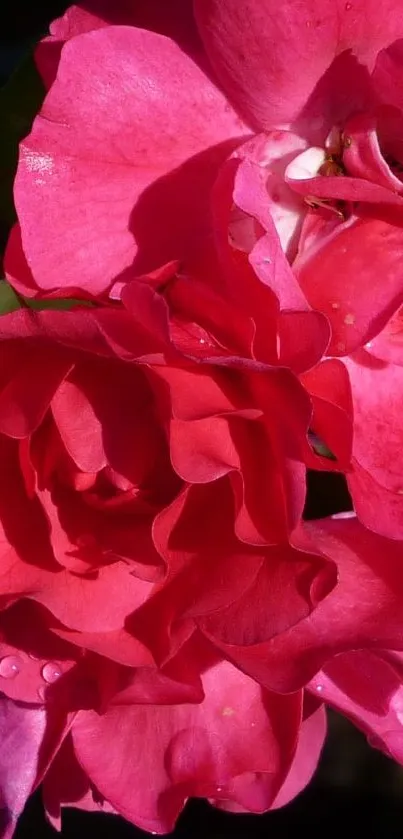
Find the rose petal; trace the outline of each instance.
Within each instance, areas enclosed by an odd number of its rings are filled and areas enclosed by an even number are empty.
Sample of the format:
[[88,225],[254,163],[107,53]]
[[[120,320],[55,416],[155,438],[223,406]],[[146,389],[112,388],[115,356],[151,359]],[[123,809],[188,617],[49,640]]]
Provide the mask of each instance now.
[[[283,777],[287,770],[295,745],[300,709],[300,696],[281,697],[281,714],[278,696],[263,698],[255,684],[225,662],[207,671],[203,679],[206,698],[200,705],[164,706],[144,706],[110,709],[101,717],[89,711],[78,714],[73,730],[73,742],[78,759],[91,779],[106,798],[124,816],[144,829],[162,832],[171,830],[185,799],[190,795],[212,796],[231,784],[234,777],[253,772],[268,772]],[[108,746],[106,759],[105,742]]]
[[[208,196],[218,165],[232,151],[233,137],[244,135],[244,127],[218,91],[172,41],[144,30],[112,26],[72,38],[64,47],[56,79],[28,138],[23,142],[15,187],[15,198],[22,231],[23,247],[38,286],[45,291],[59,287],[62,275],[64,287],[78,285],[94,294],[104,291],[123,270],[130,267],[137,252],[149,269],[200,246],[210,229],[207,214]],[[177,93],[167,95],[166,80],[177,79]],[[53,220],[51,240],[47,235],[50,216]]]
[[[357,58],[371,69],[379,51],[403,34],[403,24],[400,5],[396,0],[386,0],[380,17],[378,3],[374,0],[357,0],[351,4],[341,0],[305,0],[297,5],[291,0],[279,4],[268,0],[195,0],[196,16],[201,34],[212,63],[224,87],[240,111],[258,130],[269,129],[276,125],[288,124],[297,118],[317,84],[336,56],[352,48]],[[354,76],[350,71],[349,84]],[[338,71],[334,80],[341,78]],[[350,86],[345,93],[350,95]]]

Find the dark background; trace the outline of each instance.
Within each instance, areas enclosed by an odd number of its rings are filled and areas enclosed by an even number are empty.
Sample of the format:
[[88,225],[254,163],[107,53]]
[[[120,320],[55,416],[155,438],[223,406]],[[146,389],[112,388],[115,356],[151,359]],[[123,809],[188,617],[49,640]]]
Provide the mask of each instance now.
[[[215,810],[204,802],[195,800],[188,804],[171,839],[234,839],[241,837],[284,839],[295,836],[298,830],[319,837],[339,835],[342,830],[347,836],[385,837],[389,839],[403,839],[403,770],[368,746],[363,735],[344,719],[334,714],[329,714],[329,735],[319,768],[310,786],[293,802],[283,809],[261,816],[228,815]],[[46,32],[49,22],[64,11],[68,4],[62,0],[0,0],[0,86],[4,85],[28,49]],[[149,835],[116,817],[100,814],[88,814],[66,809],[63,818],[62,839],[86,839],[93,836],[104,839],[146,839]],[[306,514],[308,518],[320,517],[346,509],[350,506],[344,480],[339,476],[315,473],[309,476]],[[15,839],[56,839],[57,834],[44,820],[40,797],[38,793],[27,806],[15,835]]]

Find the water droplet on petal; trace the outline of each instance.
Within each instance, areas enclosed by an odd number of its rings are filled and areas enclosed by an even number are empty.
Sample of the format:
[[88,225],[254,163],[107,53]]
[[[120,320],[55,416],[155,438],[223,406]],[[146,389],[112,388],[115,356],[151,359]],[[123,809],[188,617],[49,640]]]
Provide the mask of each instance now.
[[48,662],[43,666],[42,671],[42,676],[46,682],[50,684],[54,683],[59,679],[62,674],[60,667],[54,662]]
[[28,657],[31,659],[36,661],[39,660],[39,657],[31,653],[28,653]]
[[1,658],[0,665],[0,676],[6,679],[13,679],[20,673],[23,662],[19,657],[11,655]]
[[340,307],[340,303],[336,301],[335,301],[331,303],[331,308],[335,310],[339,309]]
[[322,692],[323,690],[323,685],[320,685],[320,684],[316,686],[316,691],[318,692]]
[[222,791],[222,787],[221,786],[217,786],[217,792],[221,792]]
[[345,9],[346,11],[350,11],[352,8],[352,3],[348,2],[345,5]]
[[347,325],[352,325],[354,324],[356,319],[354,314],[352,313],[347,313],[344,318],[344,323]]

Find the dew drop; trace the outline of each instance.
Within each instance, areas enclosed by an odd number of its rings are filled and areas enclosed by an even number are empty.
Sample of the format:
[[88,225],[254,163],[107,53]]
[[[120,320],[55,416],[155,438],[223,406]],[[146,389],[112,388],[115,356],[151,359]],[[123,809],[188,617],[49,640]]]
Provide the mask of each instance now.
[[222,787],[221,786],[217,786],[216,790],[218,791],[216,792],[220,792],[222,791]]
[[318,692],[322,692],[323,690],[323,685],[320,685],[320,684],[316,686],[316,691]]
[[352,8],[352,3],[348,2],[345,5],[345,9],[346,11],[350,11]]
[[43,667],[41,672],[43,678],[47,683],[51,684],[55,682],[59,679],[62,674],[60,667],[54,662],[47,662]]
[[340,303],[336,301],[335,301],[331,303],[331,308],[335,310],[339,309],[340,307]]
[[200,338],[199,341],[200,344],[205,344],[206,342],[207,341],[203,338]]
[[344,323],[347,325],[352,325],[354,324],[356,319],[354,314],[352,313],[347,313],[344,318]]
[[1,659],[0,664],[0,676],[6,679],[14,679],[20,673],[22,665],[22,661],[18,656],[9,655]]

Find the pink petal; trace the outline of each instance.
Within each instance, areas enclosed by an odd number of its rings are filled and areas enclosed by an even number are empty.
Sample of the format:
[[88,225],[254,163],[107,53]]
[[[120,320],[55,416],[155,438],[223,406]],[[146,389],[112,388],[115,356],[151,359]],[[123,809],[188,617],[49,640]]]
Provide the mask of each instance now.
[[18,705],[3,696],[0,699],[0,727],[2,747],[2,755],[0,773],[0,828],[2,839],[12,839],[17,820],[34,788],[40,758],[40,754],[46,727],[46,714],[44,709],[35,709]]
[[403,244],[402,228],[383,220],[363,217],[342,227],[315,249],[307,250],[294,266],[302,289],[312,307],[326,314],[332,326],[332,340],[327,353],[333,355],[342,355],[353,351],[367,342],[381,329],[400,304],[403,298],[401,283],[401,259]]
[[343,153],[343,162],[349,175],[371,181],[396,192],[403,192],[403,182],[395,176],[383,156],[377,131],[378,120],[374,114],[361,114],[349,120],[344,128],[344,138],[348,137],[348,145],[345,138],[345,147]]
[[285,775],[294,750],[300,710],[300,697],[262,697],[255,683],[224,662],[207,671],[203,679],[206,698],[200,705],[164,706],[144,706],[110,709],[102,717],[90,711],[79,713],[73,728],[73,741],[78,760],[104,797],[125,817],[144,829],[165,832],[171,829],[186,798],[193,795],[231,797],[234,778],[253,772],[273,773],[280,779]]
[[402,76],[403,60],[403,40],[397,40],[394,44],[395,39],[391,39],[390,45],[385,43],[385,48],[381,50],[377,58],[372,78],[373,85],[378,95],[384,103],[395,106],[400,109],[403,107],[403,80]]
[[245,589],[243,596],[227,607],[215,612],[210,616],[199,618],[198,625],[211,637],[218,638],[222,642],[233,645],[253,645],[283,633],[306,618],[316,606],[315,588],[320,594],[320,599],[328,594],[336,582],[336,570],[332,563],[322,563],[317,556],[294,552],[291,548],[287,549],[276,548],[267,551],[265,559],[251,585]]
[[267,134],[257,136],[243,144],[235,153],[236,157],[248,162],[249,166],[244,179],[239,171],[235,180],[235,201],[244,211],[253,215],[265,226],[265,218],[269,212],[276,228],[283,249],[291,261],[295,256],[301,219],[306,210],[304,203],[290,188],[284,178],[286,167],[292,157],[306,148],[307,144],[305,140],[297,135],[287,131],[272,131]]
[[403,539],[403,494],[387,489],[376,481],[370,473],[361,467],[359,463],[353,460],[353,469],[347,477],[348,487],[354,502],[354,508],[361,522],[369,529],[391,539]]
[[[17,342],[9,342],[0,344],[1,363],[5,380],[1,381],[0,404],[0,431],[14,438],[25,438],[36,429],[43,419],[49,407],[50,402],[56,390],[73,365],[69,354],[61,350],[50,355],[44,345],[33,344],[27,354],[27,346]],[[17,325],[20,318],[14,319],[12,313],[9,319]],[[38,371],[42,371],[38,377]]]
[[298,309],[307,309],[307,303],[302,291],[296,280],[284,254],[271,212],[265,181],[262,177],[261,169],[252,162],[247,157],[240,165],[235,176],[233,199],[235,204],[258,221],[265,232],[264,236],[260,237],[249,255],[250,262],[260,280],[276,294],[281,308]]
[[[313,415],[311,423],[311,430],[324,442],[337,459],[336,469],[349,470],[352,452],[353,434],[353,409],[350,382],[344,366],[338,359],[327,359],[303,375],[302,381],[312,399],[313,409]],[[332,466],[332,462],[327,461],[322,467],[329,470]]]
[[130,25],[160,33],[174,39],[184,51],[201,60],[202,49],[192,12],[191,4],[186,0],[170,0],[169,6],[159,0],[136,0],[135,5],[129,0],[118,0],[111,5],[109,0],[86,0],[85,7],[73,5],[68,8],[64,15],[50,24],[50,35],[38,44],[35,53],[35,61],[48,88],[55,78],[63,42],[83,33],[110,25]]
[[[1,456],[4,478],[0,500],[2,531],[0,537],[1,559],[1,590],[5,603],[19,595],[23,595],[43,605],[68,628],[86,631],[112,631],[121,628],[127,616],[146,599],[152,587],[152,583],[138,579],[130,573],[130,567],[124,562],[116,562],[97,571],[95,579],[71,574],[57,566],[51,552],[46,524],[36,498],[31,501],[27,496],[20,476],[15,444],[3,436],[1,448]],[[21,529],[21,520],[26,524]]]
[[32,273],[29,268],[22,246],[20,225],[16,223],[11,230],[7,243],[6,250],[4,256],[4,269],[6,278],[18,293],[28,297],[35,296],[37,289]]
[[309,782],[316,769],[323,746],[326,734],[327,725],[325,709],[321,706],[303,720],[300,731],[297,748],[290,770],[271,808],[276,809],[285,805],[295,797]]
[[311,688],[325,701],[348,717],[369,736],[370,744],[382,749],[386,754],[403,764],[403,730],[402,726],[403,688],[399,671],[394,670],[392,652],[390,663],[382,657],[370,651],[353,651],[342,655],[327,664],[323,671],[317,674],[311,684]]
[[299,374],[312,368],[325,353],[330,339],[330,328],[327,318],[320,312],[310,311],[306,312],[289,311],[280,313],[279,322],[279,363]]
[[387,323],[383,330],[377,335],[366,345],[366,349],[371,355],[380,360],[401,366],[403,365],[403,319],[403,310],[401,307],[391,318]]
[[336,517],[304,525],[313,540],[310,545],[337,563],[339,574],[339,582],[320,603],[308,618],[272,640],[247,647],[224,644],[215,639],[214,643],[233,661],[252,677],[270,689],[285,691],[295,690],[311,679],[322,666],[335,655],[353,649],[403,649],[401,614],[403,606],[403,585],[401,571],[401,548],[399,542],[381,537],[364,528],[355,518],[341,519]]
[[[62,826],[61,815],[63,806],[74,806],[81,810],[102,812],[104,808],[102,804],[96,802],[89,780],[75,757],[70,734],[64,741],[51,766],[45,777],[42,789],[42,795],[47,816],[55,829],[60,830]],[[113,809],[106,805],[105,811],[110,813]]]
[[[386,0],[380,13],[377,0],[357,0],[351,4],[341,0],[305,0],[297,5],[291,0],[279,4],[271,0],[195,0],[196,15],[202,37],[213,65],[225,89],[239,110],[257,130],[269,129],[276,125],[289,124],[299,116],[322,76],[337,56],[350,49],[371,71],[378,51],[403,34],[403,23],[400,5],[394,0]],[[329,89],[335,89],[340,76],[339,71]],[[355,79],[350,66],[349,86]]]
[[402,492],[403,454],[403,425],[401,415],[401,405],[403,390],[403,367],[378,361],[364,351],[345,361],[351,383],[354,414],[354,431],[353,454],[361,467],[369,473],[381,486],[394,492]]
[[[308,197],[317,197],[325,199],[332,199],[350,202],[366,202],[370,204],[379,204],[384,208],[389,206],[403,209],[403,197],[390,189],[390,181],[381,185],[376,182],[346,175],[341,177],[337,175],[311,177],[307,178],[296,177],[296,169],[290,166],[286,181],[298,194]],[[371,176],[373,171],[372,167]]]
[[[96,294],[103,291],[136,259],[138,270],[153,267],[201,247],[205,236],[209,236],[208,195],[219,165],[233,148],[233,138],[243,136],[245,128],[219,92],[173,42],[153,33],[124,27],[108,27],[73,38],[65,45],[57,77],[29,136],[22,146],[15,188],[15,200],[21,224],[24,251],[38,286],[44,290],[59,288],[61,275],[65,286],[79,286]],[[175,92],[165,84],[167,78],[176,80]],[[48,237],[48,220],[53,218],[52,237]],[[149,96],[151,82],[154,94]]]

